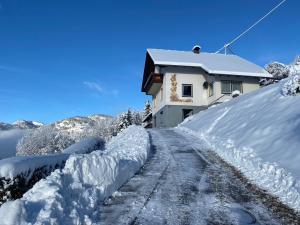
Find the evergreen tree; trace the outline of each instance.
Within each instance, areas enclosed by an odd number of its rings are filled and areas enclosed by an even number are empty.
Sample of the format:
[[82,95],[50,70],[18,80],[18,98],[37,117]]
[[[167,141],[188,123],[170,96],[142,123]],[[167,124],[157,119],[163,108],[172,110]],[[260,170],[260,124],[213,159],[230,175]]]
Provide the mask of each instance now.
[[145,103],[143,116],[144,118],[149,115],[152,111],[151,105],[149,101],[148,101]]
[[126,118],[128,126],[127,127],[133,124],[134,120],[133,122],[133,117],[131,109],[128,109],[127,113],[126,114]]

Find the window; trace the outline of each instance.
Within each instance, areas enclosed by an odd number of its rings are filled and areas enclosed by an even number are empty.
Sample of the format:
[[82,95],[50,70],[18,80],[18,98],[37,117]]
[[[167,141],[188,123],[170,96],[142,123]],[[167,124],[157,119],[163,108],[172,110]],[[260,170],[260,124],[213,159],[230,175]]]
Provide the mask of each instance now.
[[212,83],[208,83],[208,96],[210,97],[214,95],[214,84]]
[[240,91],[241,94],[243,92],[242,87],[242,82],[240,81],[236,81],[222,80],[221,83],[221,93],[224,94],[230,94],[234,91],[236,90]]
[[162,102],[163,98],[163,88],[161,88],[160,92],[161,91],[160,99]]
[[182,113],[183,120],[192,115],[193,115],[193,109],[184,109],[183,108]]
[[182,97],[192,97],[192,84],[182,84]]
[[242,82],[238,81],[232,81],[232,91],[234,91],[236,90],[240,91],[241,94],[243,90],[242,89]]

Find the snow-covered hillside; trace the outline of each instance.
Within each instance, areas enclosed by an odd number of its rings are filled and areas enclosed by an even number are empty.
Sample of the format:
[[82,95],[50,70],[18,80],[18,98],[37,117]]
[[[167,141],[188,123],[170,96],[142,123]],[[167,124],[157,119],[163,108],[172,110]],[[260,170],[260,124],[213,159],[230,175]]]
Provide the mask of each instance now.
[[284,202],[295,209],[300,210],[300,153],[299,149],[300,143],[300,104],[299,85],[299,76],[294,75],[277,83],[248,94],[239,97],[231,101],[217,106],[201,112],[189,118],[180,125],[179,128],[198,136],[206,140],[217,153],[228,162],[239,169],[251,180],[264,189],[277,196]]
[[98,208],[102,200],[111,195],[125,182],[135,174],[146,161],[150,147],[149,135],[143,127],[132,126],[119,134],[110,141],[104,151],[97,151],[84,155],[72,155],[66,162],[64,169],[55,171],[45,179],[41,180],[20,199],[5,203],[1,206],[0,211],[1,225],[22,224],[92,224],[99,219]]
[[87,129],[95,124],[95,123],[107,120],[112,119],[112,117],[104,115],[97,114],[92,116],[84,117],[80,116],[68,118],[60,121],[58,121],[53,124],[56,129],[62,132],[68,133],[71,135],[75,135],[79,134],[83,132]]

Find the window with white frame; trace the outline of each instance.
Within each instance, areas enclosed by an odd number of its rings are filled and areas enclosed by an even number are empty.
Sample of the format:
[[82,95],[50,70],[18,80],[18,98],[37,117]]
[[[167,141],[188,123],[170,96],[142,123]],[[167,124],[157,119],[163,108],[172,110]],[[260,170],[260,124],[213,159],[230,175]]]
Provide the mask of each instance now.
[[193,95],[193,89],[192,84],[182,84],[182,97],[192,97]]
[[240,91],[241,94],[243,92],[242,83],[241,81],[222,80],[221,83],[221,93],[224,94],[230,94],[234,91],[236,90]]

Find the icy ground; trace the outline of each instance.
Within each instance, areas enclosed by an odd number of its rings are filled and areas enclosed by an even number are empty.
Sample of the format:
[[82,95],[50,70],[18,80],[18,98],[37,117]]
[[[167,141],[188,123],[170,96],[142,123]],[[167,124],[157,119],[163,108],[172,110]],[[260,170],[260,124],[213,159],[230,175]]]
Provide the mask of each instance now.
[[110,198],[106,200],[104,205],[99,207],[100,213],[99,224],[170,224],[174,225],[179,224],[294,224],[299,224],[299,218],[277,202],[272,198],[263,200],[252,186],[244,180],[240,179],[234,170],[207,149],[207,145],[199,139],[174,129],[158,130],[150,130],[152,146],[152,155],[140,172]]

